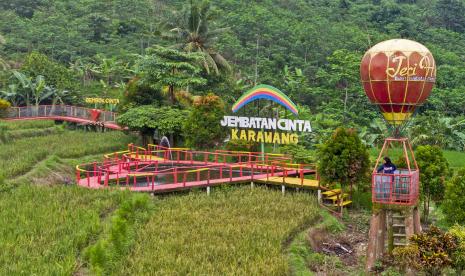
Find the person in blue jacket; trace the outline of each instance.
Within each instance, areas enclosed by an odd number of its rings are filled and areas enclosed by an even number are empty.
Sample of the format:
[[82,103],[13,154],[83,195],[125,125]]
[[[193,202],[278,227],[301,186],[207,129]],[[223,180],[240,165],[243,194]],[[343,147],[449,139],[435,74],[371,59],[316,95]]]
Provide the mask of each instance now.
[[383,164],[378,168],[377,172],[380,173],[389,174],[393,174],[396,170],[397,169],[396,167],[391,161],[389,157],[384,157],[384,164]]

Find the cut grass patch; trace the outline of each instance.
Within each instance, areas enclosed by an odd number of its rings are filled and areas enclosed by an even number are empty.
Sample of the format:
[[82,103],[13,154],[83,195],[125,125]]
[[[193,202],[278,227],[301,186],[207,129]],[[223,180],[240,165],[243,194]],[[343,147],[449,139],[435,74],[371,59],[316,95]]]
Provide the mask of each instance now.
[[232,188],[225,187],[214,189],[210,197],[203,192],[193,192],[186,195],[170,196],[155,201],[156,211],[146,225],[138,231],[138,237],[133,252],[129,256],[120,273],[124,275],[186,274],[219,275],[229,274],[242,275],[280,275],[287,274],[289,270],[285,249],[287,238],[303,225],[317,218],[319,211],[314,196],[306,193],[288,193],[283,196],[280,191],[258,187],[251,189],[247,187]]

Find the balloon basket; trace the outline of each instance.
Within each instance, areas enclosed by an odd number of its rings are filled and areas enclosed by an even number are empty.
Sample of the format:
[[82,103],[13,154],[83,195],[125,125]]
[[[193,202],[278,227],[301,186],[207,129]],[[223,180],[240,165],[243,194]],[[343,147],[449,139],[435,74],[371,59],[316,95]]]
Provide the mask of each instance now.
[[[385,141],[377,159],[372,175],[372,202],[384,205],[389,205],[387,207],[394,205],[409,206],[413,206],[417,204],[419,193],[419,169],[410,143],[407,138],[387,138]],[[395,172],[391,174],[379,173],[377,168],[382,164],[383,156],[389,156],[389,151],[395,151],[392,146],[394,145],[400,145],[402,153],[399,163]]]

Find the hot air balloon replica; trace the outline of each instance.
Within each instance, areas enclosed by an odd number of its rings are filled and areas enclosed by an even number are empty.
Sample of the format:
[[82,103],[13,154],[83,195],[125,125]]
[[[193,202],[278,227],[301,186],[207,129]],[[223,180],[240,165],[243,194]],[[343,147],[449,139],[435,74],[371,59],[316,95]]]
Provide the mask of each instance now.
[[[387,240],[388,251],[395,246],[401,246],[407,243],[410,236],[421,231],[420,219],[417,205],[419,194],[419,170],[409,140],[399,136],[402,131],[419,106],[423,104],[429,96],[436,79],[436,68],[434,59],[430,51],[423,45],[414,41],[403,39],[392,39],[377,44],[368,50],[362,58],[360,69],[361,81],[367,96],[372,103],[377,105],[384,119],[392,131],[392,137],[387,138],[377,159],[372,175],[372,201],[375,207],[370,223],[370,229],[367,253],[367,269],[371,270],[376,260],[384,254]],[[405,168],[399,168],[391,174],[386,174],[378,171],[378,167],[382,162],[383,157],[387,156],[392,144],[399,144],[406,163]]]

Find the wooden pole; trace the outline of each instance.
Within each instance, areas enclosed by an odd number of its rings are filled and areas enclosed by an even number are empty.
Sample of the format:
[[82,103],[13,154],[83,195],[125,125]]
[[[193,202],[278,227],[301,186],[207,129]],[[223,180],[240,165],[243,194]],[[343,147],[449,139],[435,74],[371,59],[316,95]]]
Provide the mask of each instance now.
[[379,213],[373,213],[370,220],[370,224],[369,237],[367,249],[367,253],[366,272],[370,272],[374,266],[376,260],[377,252],[377,235],[379,227]]

